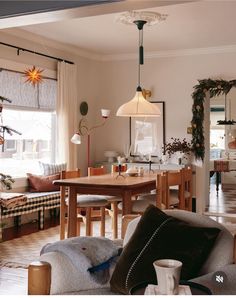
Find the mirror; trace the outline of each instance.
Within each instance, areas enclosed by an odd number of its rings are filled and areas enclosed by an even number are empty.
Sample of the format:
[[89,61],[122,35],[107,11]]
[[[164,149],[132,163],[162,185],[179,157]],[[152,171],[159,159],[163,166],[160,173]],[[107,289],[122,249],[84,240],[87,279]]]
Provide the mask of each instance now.
[[233,88],[228,94],[226,100],[226,106],[225,103],[225,99],[223,95],[215,97],[210,100],[210,159],[215,159],[219,158],[224,157],[232,151],[236,151],[236,125],[220,125],[217,123],[220,119],[221,121],[226,119],[229,120],[236,119],[236,104],[235,99],[236,90]]
[[134,117],[130,118],[130,139],[131,151],[130,155],[134,157],[140,156],[142,160],[144,156],[148,156],[151,154],[152,157],[160,157],[162,154],[162,150],[164,146],[165,142],[165,101],[156,101],[151,103],[157,104],[160,109],[161,113],[161,117]]

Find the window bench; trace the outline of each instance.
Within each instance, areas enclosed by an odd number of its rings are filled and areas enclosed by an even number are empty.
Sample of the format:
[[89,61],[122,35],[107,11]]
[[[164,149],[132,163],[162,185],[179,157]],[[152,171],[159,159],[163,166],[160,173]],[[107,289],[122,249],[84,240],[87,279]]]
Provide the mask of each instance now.
[[[43,229],[44,227],[44,211],[47,210],[55,208],[60,207],[60,191],[56,191],[54,192],[44,192],[30,193],[28,192],[24,193],[27,197],[27,202],[23,205],[12,208],[7,208],[0,206],[0,242],[2,239],[3,220],[8,218],[15,217],[17,217],[16,216],[20,218],[21,215],[32,213],[38,211],[39,221],[39,229]],[[18,223],[19,225],[19,221],[18,219]]]

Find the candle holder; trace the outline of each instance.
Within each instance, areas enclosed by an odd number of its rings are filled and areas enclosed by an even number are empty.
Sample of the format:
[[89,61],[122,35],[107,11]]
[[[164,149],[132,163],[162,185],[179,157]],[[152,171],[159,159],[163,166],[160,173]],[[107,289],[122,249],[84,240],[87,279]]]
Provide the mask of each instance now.
[[122,173],[121,175],[122,171],[122,166],[120,163],[118,166],[118,176],[117,174],[116,179],[120,177],[124,178],[125,180],[125,177]]
[[152,162],[153,161],[149,160],[149,173],[152,173],[150,172],[154,173],[154,170],[151,168]]

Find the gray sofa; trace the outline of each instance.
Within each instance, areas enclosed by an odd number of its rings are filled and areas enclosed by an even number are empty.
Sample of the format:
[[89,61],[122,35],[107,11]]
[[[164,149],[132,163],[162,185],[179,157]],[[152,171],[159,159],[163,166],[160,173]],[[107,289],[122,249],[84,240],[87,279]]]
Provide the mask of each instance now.
[[[164,210],[167,214],[195,225],[195,226],[210,227],[218,227],[221,231],[211,252],[208,258],[201,269],[200,276],[191,281],[207,286],[211,290],[213,294],[236,294],[236,265],[234,265],[234,261],[235,240],[231,233],[220,224],[206,216],[181,210]],[[91,285],[84,277],[82,273],[77,271],[71,262],[60,252],[52,252],[41,255],[40,260],[50,263],[52,268],[50,294],[57,294],[96,295],[116,295],[110,291],[109,283],[102,286],[97,287],[93,284]],[[129,222],[124,236],[123,245],[126,245],[135,229],[140,217],[138,217]],[[213,282],[213,274],[218,271],[223,271],[227,276],[227,280],[223,285],[219,286]]]

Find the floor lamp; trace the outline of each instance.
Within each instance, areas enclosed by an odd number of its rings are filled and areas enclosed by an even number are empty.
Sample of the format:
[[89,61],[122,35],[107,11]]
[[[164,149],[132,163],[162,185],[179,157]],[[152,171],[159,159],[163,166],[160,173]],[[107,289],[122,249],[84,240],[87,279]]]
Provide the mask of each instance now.
[[71,139],[71,142],[75,144],[81,144],[81,136],[87,136],[87,163],[89,168],[91,166],[90,161],[90,136],[91,132],[95,129],[103,126],[108,118],[110,114],[110,110],[105,109],[101,109],[102,122],[100,124],[90,127],[89,127],[85,118],[82,118],[79,123],[78,131],[75,133]]

